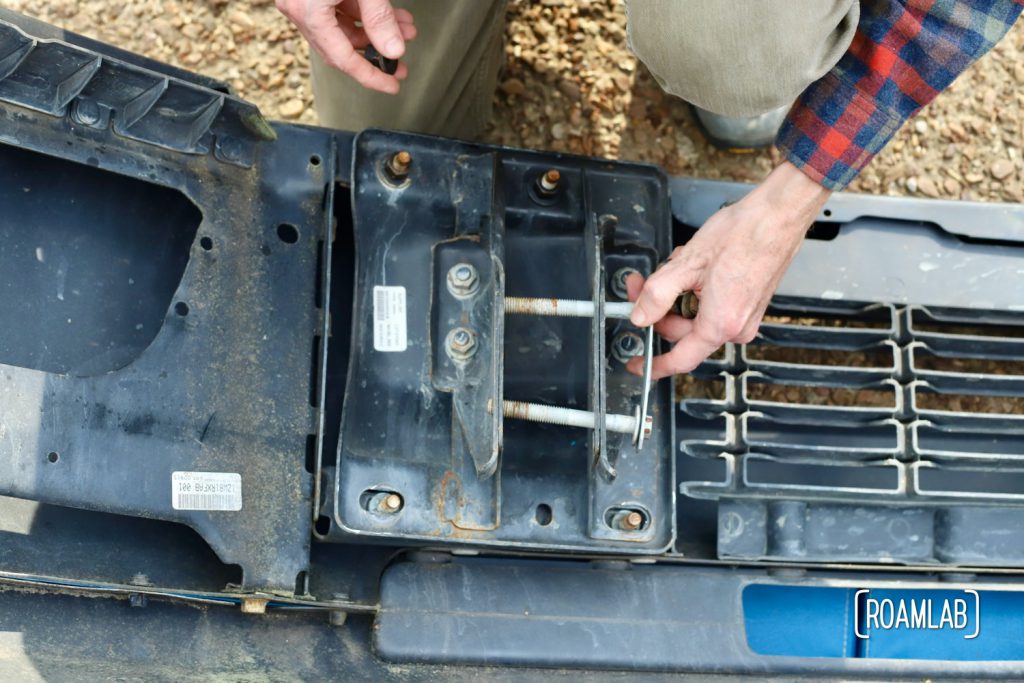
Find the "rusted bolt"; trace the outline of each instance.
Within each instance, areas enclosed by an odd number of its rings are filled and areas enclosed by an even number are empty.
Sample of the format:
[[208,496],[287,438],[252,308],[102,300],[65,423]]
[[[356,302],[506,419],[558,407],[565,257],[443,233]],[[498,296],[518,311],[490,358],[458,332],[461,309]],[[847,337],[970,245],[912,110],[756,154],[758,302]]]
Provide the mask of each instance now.
[[695,318],[699,311],[699,300],[695,294],[691,291],[686,291],[681,294],[676,301],[673,307],[673,311],[684,318],[691,319]]
[[[563,299],[520,297],[505,297],[504,304],[504,311],[506,315],[523,315],[569,317],[593,317],[595,313],[595,307],[593,301]],[[634,303],[609,301],[604,306],[605,317],[615,319],[628,319],[634,307]]]
[[614,358],[621,363],[626,364],[632,357],[641,356],[645,353],[645,344],[643,338],[634,332],[622,332],[613,339],[611,347],[611,351]]
[[458,327],[452,329],[448,334],[446,340],[446,350],[448,354],[453,360],[460,361],[464,361],[469,359],[476,353],[477,347],[476,334],[470,329],[463,327]]
[[620,524],[624,530],[634,531],[640,529],[644,521],[643,515],[640,512],[633,510],[622,516]]
[[610,287],[614,295],[620,299],[624,300],[628,300],[628,291],[626,281],[629,276],[635,274],[640,274],[637,269],[630,267],[624,267],[615,271],[610,282]]
[[476,268],[470,264],[466,263],[458,263],[449,269],[447,276],[447,286],[450,293],[457,298],[467,298],[474,294],[479,288],[479,277]]
[[538,180],[538,188],[542,194],[549,196],[555,193],[558,188],[560,180],[560,172],[556,169],[550,169],[543,174]]
[[396,493],[390,493],[383,498],[381,502],[381,509],[385,512],[392,514],[398,512],[403,506],[403,500],[402,496]]
[[[557,406],[553,406],[519,401],[503,400],[503,416],[507,418],[543,423],[592,429],[596,429],[596,417],[593,412]],[[605,430],[618,433],[634,434],[636,430],[637,417],[633,415],[624,415],[607,413],[605,417]]]
[[411,155],[407,150],[402,150],[393,155],[388,161],[385,166],[386,173],[389,179],[394,183],[400,183],[407,178],[412,161]]

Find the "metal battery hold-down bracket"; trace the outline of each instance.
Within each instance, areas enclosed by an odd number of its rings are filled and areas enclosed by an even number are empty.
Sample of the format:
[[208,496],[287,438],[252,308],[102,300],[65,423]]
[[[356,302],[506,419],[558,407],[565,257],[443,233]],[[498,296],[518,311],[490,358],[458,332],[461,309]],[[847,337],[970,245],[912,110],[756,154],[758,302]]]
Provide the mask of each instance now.
[[[559,156],[556,170],[539,155],[479,145],[444,143],[412,135],[366,131],[355,140],[352,192],[357,271],[350,359],[336,469],[331,473],[336,494],[324,506],[334,523],[326,540],[375,537],[428,543],[441,540],[502,547],[652,553],[667,548],[674,536],[671,388],[668,382],[650,386],[624,369],[629,356],[656,352],[654,335],[628,323],[628,304],[611,275],[626,269],[648,274],[669,252],[671,223],[664,176],[655,168]],[[554,294],[587,310],[569,315],[522,315],[522,302]],[[401,509],[388,514],[372,503],[384,491],[402,496]],[[403,153],[402,178],[390,171],[398,154]]]

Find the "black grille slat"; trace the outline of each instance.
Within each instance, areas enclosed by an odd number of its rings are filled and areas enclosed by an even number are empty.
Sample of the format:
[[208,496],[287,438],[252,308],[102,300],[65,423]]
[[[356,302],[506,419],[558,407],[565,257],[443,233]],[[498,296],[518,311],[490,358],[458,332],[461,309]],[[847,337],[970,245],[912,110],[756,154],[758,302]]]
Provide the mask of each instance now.
[[[682,495],[719,501],[719,556],[817,559],[802,550],[775,551],[771,538],[773,516],[798,513],[809,524],[827,511],[841,536],[853,527],[842,515],[866,515],[880,524],[901,523],[886,510],[911,510],[938,525],[953,509],[1024,508],[1024,313],[797,300],[775,301],[754,343],[732,347],[723,356],[702,366],[702,376],[721,380],[726,389],[718,400],[683,395],[679,408],[691,422],[726,417],[730,420],[726,439],[688,438],[684,423],[679,430],[684,457],[724,460],[725,477],[720,481],[687,481],[683,467]],[[884,556],[860,558],[887,561],[921,561],[922,545],[905,539]],[[738,515],[766,539],[761,543],[739,543],[726,515]],[[931,561],[957,563],[963,555],[939,546],[944,528],[936,525],[926,541],[936,544]],[[722,523],[732,530],[728,539],[722,538]]]

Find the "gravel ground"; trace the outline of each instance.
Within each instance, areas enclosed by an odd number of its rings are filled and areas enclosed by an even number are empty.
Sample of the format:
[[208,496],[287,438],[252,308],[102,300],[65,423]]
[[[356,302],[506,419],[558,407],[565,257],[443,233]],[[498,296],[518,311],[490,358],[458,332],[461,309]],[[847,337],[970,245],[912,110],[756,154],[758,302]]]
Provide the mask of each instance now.
[[[752,181],[764,176],[778,157],[773,149],[741,156],[719,153],[705,142],[684,102],[663,94],[626,46],[624,11],[619,0],[512,0],[508,10],[506,67],[487,139],[505,144],[654,162],[674,173]],[[136,52],[229,81],[242,96],[256,102],[269,117],[315,123],[306,44],[268,0],[126,0],[117,4],[100,0],[7,0],[8,7]],[[852,186],[850,190],[886,194],[1024,202],[1022,150],[1024,139],[1024,23],[1018,23],[1008,37],[911,123]]]
[[[512,0],[508,10],[506,63],[487,140],[510,145],[652,162],[675,174],[754,181],[764,176],[779,158],[775,149],[740,156],[717,152],[701,135],[686,104],[663,93],[626,46],[625,17],[620,0]],[[270,117],[316,124],[309,78],[308,48],[295,29],[275,10],[272,0],[126,0],[117,4],[101,0],[7,0],[6,6],[63,27],[169,63],[225,80]],[[1024,22],[1019,22],[1007,37],[907,126],[851,187],[851,191],[992,201],[1024,201],[1022,147],[1024,140]],[[679,387],[686,394],[702,394],[684,382]]]

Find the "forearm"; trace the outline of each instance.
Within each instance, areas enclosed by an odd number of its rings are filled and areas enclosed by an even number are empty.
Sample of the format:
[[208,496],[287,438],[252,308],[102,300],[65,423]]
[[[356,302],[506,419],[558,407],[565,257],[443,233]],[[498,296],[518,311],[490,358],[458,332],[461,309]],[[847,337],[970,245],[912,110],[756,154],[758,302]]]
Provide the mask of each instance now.
[[788,160],[811,178],[835,191],[848,184],[891,139],[904,122],[931,101],[973,62],[994,46],[1006,33],[1024,8],[1024,0],[882,0],[862,4],[859,26],[850,48],[830,72],[807,88],[795,104],[779,134],[777,144]]

